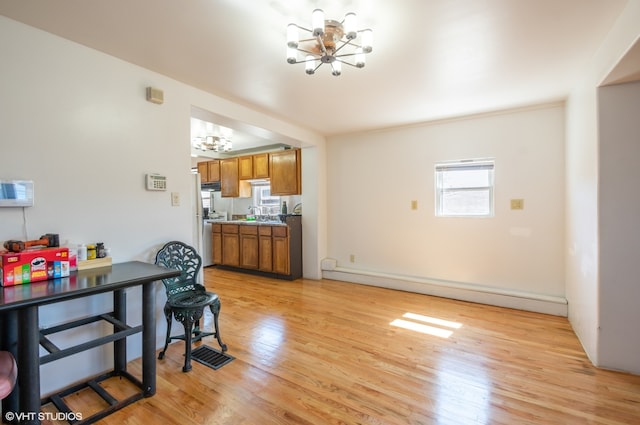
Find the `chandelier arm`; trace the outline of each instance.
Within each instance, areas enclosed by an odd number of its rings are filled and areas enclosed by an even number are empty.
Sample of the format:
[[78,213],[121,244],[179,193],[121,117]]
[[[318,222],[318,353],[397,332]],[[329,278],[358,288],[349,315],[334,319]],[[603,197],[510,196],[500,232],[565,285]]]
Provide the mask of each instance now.
[[351,40],[347,40],[349,41],[343,42],[343,44],[334,51],[333,56],[338,56],[337,53],[343,48],[348,45],[350,45],[354,46],[355,45],[351,44]]
[[333,56],[337,59],[345,57],[354,56],[358,55],[356,54],[358,53],[346,53],[339,55],[335,55]]
[[[343,64],[353,67],[358,68],[358,66],[356,65],[341,59],[341,57],[339,57],[335,59]],[[342,56],[346,56],[348,55],[344,55]]]
[[309,32],[309,33],[313,34],[313,31],[312,30],[305,27],[299,26],[301,25],[293,24],[299,29]]
[[[296,62],[292,62],[289,64],[298,64],[305,63],[308,61],[304,60],[299,60],[299,61],[297,60]],[[314,62],[316,60],[318,60],[318,58],[314,58]]]
[[320,46],[321,50],[322,51],[323,55],[327,55],[327,52],[326,47],[323,41],[321,36],[317,36],[316,39],[316,40]]
[[310,55],[314,55],[312,56],[319,58],[320,56],[315,52],[300,48],[297,48],[296,50],[303,53]]

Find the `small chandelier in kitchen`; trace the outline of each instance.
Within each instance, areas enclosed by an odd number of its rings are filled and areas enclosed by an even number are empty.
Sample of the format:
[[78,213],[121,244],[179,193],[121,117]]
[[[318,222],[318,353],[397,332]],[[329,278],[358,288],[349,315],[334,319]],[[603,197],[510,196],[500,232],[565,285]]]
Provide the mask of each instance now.
[[[342,64],[361,68],[365,66],[365,55],[372,51],[373,33],[371,29],[357,30],[357,19],[355,13],[347,13],[343,21],[325,20],[324,13],[321,9],[315,9],[312,13],[312,29],[308,29],[292,23],[287,26],[287,62],[291,64],[305,63],[306,74],[312,75],[323,64],[330,64],[333,76],[341,76]],[[299,39],[299,30],[310,34],[305,38]],[[303,60],[298,60],[298,51],[304,55]]]
[[232,148],[232,144],[231,140],[224,138],[216,136],[208,136],[204,137],[198,137],[194,138],[192,142],[192,146],[196,149],[202,150],[203,151],[212,150],[215,152],[229,152]]

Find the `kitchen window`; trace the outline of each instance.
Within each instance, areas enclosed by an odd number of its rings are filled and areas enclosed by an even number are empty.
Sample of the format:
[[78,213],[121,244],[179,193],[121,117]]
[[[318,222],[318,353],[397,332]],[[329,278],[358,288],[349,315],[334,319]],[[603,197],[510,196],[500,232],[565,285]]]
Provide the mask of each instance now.
[[436,201],[436,216],[443,217],[492,217],[494,213],[494,159],[473,159],[450,162],[437,163],[435,167]]
[[[263,183],[261,184],[253,184],[253,191],[254,205],[261,207],[267,207],[271,210],[273,206],[274,207],[279,207],[280,203],[280,196],[272,196],[270,190],[270,183]],[[263,208],[263,212],[265,209]]]

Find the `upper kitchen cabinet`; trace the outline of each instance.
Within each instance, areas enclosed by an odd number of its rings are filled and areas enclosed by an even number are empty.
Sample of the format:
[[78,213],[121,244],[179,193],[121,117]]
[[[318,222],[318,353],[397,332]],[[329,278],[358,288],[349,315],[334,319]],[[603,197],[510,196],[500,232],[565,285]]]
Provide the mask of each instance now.
[[209,179],[208,166],[207,162],[200,162],[197,165],[197,169],[199,174],[200,174],[202,184],[203,183],[209,183],[210,181]]
[[220,174],[221,196],[224,197],[251,197],[251,186],[249,182],[243,181],[240,180],[240,161],[238,156],[233,158],[227,158],[219,160],[220,168],[219,166]]
[[220,168],[220,160],[215,159],[217,160],[207,161],[208,167],[208,176],[210,180],[210,182],[220,182],[221,177]]
[[202,183],[220,182],[220,160],[213,160],[211,161],[199,162],[197,165],[198,173],[200,174]]
[[253,172],[253,156],[243,156],[238,158],[239,164],[238,163],[239,169],[239,179],[241,180],[254,179]]
[[264,179],[269,178],[269,156],[268,152],[263,154],[257,154],[249,156],[243,156],[239,157],[239,180],[258,179]]
[[220,159],[220,167],[221,197],[239,197],[239,160],[236,156],[235,158]]
[[301,153],[300,149],[290,149],[282,151],[270,153],[270,168],[271,194],[278,196],[296,195],[301,194]]
[[268,152],[263,154],[255,154],[252,159],[253,165],[253,178],[257,179],[270,178],[269,169],[269,156]]

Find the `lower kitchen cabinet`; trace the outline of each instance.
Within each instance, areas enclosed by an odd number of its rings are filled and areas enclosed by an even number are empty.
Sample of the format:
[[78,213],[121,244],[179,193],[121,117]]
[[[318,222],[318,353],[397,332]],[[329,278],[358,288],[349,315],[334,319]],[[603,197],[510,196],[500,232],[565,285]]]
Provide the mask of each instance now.
[[273,227],[272,245],[273,271],[276,273],[288,275],[290,271],[289,246],[288,227]]
[[241,271],[252,272],[274,277],[292,280],[302,277],[302,239],[301,216],[287,216],[285,225],[271,225],[258,223],[248,224],[212,224],[213,258],[214,265],[225,268]]
[[252,225],[245,225],[243,226],[239,226],[240,242],[239,251],[240,257],[240,267],[248,269],[258,269],[259,265],[258,261],[259,255],[258,230],[258,226]]
[[212,224],[212,264],[222,264],[222,235],[221,224]]
[[239,251],[240,243],[238,229],[240,225],[232,224],[224,224],[221,226],[222,230],[222,257],[221,264],[229,266],[233,266],[237,267],[240,266],[240,255]]
[[259,270],[266,272],[273,272],[273,257],[272,252],[273,248],[272,237],[272,226],[258,226],[258,248]]

